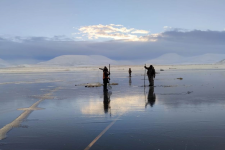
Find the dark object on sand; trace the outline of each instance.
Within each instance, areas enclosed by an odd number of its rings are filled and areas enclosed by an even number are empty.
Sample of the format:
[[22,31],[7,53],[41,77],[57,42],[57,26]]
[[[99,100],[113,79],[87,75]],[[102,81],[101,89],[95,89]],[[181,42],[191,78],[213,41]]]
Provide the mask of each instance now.
[[193,91],[188,91],[187,94],[189,94],[193,93]]
[[164,69],[160,69],[160,71],[164,71]]
[[178,78],[176,79],[183,80],[183,78],[182,78]]
[[99,87],[103,85],[104,84],[98,83],[88,83],[90,84],[85,84],[85,87]]
[[112,83],[109,85],[118,85],[118,83]]

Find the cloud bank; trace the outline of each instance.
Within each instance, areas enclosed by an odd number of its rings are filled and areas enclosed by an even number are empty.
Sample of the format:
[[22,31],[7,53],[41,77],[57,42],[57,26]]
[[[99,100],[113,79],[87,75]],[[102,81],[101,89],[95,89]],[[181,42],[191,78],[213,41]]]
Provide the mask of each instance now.
[[[166,31],[156,35],[147,35],[141,36],[147,40],[145,42],[141,41],[119,40],[104,41],[100,42],[96,41],[74,41],[74,39],[62,36],[56,36],[51,38],[41,37],[8,37],[0,36],[0,58],[4,60],[27,59],[31,60],[32,59],[40,61],[48,60],[61,55],[102,55],[107,57],[111,59],[120,60],[148,60],[159,56],[163,54],[170,53],[176,53],[183,56],[190,56],[201,55],[207,53],[213,53],[224,54],[225,46],[225,31],[205,31],[195,30],[191,31],[179,30],[172,30]],[[111,29],[107,27],[104,32],[111,34],[116,30],[120,31],[124,33],[129,32],[135,31],[137,30],[125,29],[120,29],[124,27],[116,25]],[[115,27],[122,27],[118,29],[113,29]],[[157,39],[153,42],[152,40],[153,38]],[[97,35],[92,35],[91,37],[95,37]],[[86,32],[86,28],[84,31]]]
[[117,40],[138,41],[148,41],[142,36],[136,34],[148,34],[149,32],[150,31],[136,29],[132,28],[127,28],[122,25],[108,24],[110,25],[104,25],[98,24],[100,25],[96,25],[84,26],[79,28],[80,33],[74,33],[77,34],[81,34],[88,37],[88,39],[92,39],[107,38]]

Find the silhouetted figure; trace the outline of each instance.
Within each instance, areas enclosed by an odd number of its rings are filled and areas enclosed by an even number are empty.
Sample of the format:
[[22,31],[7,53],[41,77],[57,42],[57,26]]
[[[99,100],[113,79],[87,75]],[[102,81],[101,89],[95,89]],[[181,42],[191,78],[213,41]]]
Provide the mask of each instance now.
[[148,101],[149,102],[147,102],[145,107],[149,104],[152,108],[156,100],[156,96],[154,92],[154,86],[150,86],[152,87],[149,87],[148,98],[147,96]]
[[145,69],[147,69],[147,73],[149,82],[149,86],[154,86],[155,70],[154,68],[151,64],[150,67],[148,67],[144,66]]
[[130,76],[129,78],[129,85],[131,86],[132,81]]
[[104,96],[103,100],[104,112],[107,113],[108,113],[108,109],[110,108],[110,99],[111,93],[107,92],[109,91],[104,91]]
[[108,68],[105,66],[103,69],[101,68],[98,69],[103,70],[103,90],[105,91],[109,90],[107,88],[107,83],[109,83],[110,77],[109,79],[110,72],[108,72]]
[[128,73],[129,73],[129,77],[131,77],[131,72],[132,74],[131,68],[129,68]]

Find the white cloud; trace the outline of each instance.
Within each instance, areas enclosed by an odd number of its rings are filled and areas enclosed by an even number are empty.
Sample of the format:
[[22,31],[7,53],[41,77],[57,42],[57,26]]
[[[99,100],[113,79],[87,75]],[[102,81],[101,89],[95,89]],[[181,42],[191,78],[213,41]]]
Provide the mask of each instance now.
[[108,38],[116,40],[135,41],[156,41],[156,39],[153,40],[149,38],[153,37],[152,35],[144,36],[136,35],[139,34],[147,34],[150,32],[145,30],[140,30],[132,28],[127,28],[122,25],[117,25],[113,24],[105,25],[100,24],[98,25],[93,25],[80,27],[78,30],[84,35],[85,35],[89,38],[88,39],[94,40],[92,39],[107,38]]
[[144,34],[148,34],[149,32],[150,31],[142,30],[136,30],[131,32],[132,33],[137,33]]
[[[122,114],[126,112],[130,112],[135,111],[138,107],[140,110],[144,110],[145,108],[146,103],[144,101],[142,102],[136,100],[139,99],[144,99],[144,95],[126,95],[121,98],[113,98],[113,103],[110,103],[109,105],[111,109],[111,113],[115,115]],[[104,115],[104,112],[102,108],[103,103],[97,99],[90,98],[88,105],[82,106],[81,105],[81,110],[82,114],[93,115]],[[122,100],[125,99],[126,99],[126,101]],[[134,106],[136,107],[131,107]],[[121,109],[116,109],[119,108]],[[157,103],[157,100],[156,101]]]
[[[166,26],[163,27],[165,33],[167,31],[173,31],[184,32],[191,31],[186,29],[181,28],[177,28]],[[202,29],[202,31],[203,31],[203,30]]]
[[172,30],[173,28],[168,26],[164,26],[163,29],[166,30]]
[[120,25],[110,24],[112,26],[122,26],[124,25]]
[[82,33],[72,33],[72,35],[75,35],[80,34]]

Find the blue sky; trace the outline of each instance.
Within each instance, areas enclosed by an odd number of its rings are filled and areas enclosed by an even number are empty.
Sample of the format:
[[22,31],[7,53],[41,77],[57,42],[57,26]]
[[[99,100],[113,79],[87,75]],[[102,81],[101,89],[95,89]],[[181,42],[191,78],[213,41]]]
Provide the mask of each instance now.
[[[196,32],[192,36],[198,40],[202,41],[202,36],[197,35],[197,33],[210,37],[212,33],[215,38],[203,38],[207,44],[209,39],[214,40],[209,42],[215,43],[216,38],[221,41],[221,33],[224,38],[225,24],[225,0],[165,0],[115,0],[111,1],[99,0],[38,0],[34,1],[28,0],[0,0],[0,39],[5,39],[0,42],[5,47],[0,47],[0,58],[5,59],[31,59],[43,60],[50,59],[58,55],[69,54],[101,54],[101,51],[96,52],[96,49],[100,49],[104,47],[104,55],[116,59],[149,59],[144,56],[134,57],[136,56],[122,57],[111,54],[110,50],[111,42],[114,42],[114,46],[118,49],[127,52],[124,47],[131,49],[129,45],[133,44],[136,50],[137,51],[143,47],[147,49],[146,45],[156,45],[153,50],[146,51],[142,52],[152,54],[151,57],[155,57],[165,53],[175,52],[181,55],[197,55],[207,53],[223,53],[222,49],[218,49],[216,44],[210,45],[213,49],[204,51],[204,42],[200,44],[191,44],[192,50],[174,50],[173,47],[176,47],[187,41],[180,42],[177,38],[172,38],[178,40],[168,43],[172,40],[167,37],[167,41],[163,43],[160,39],[165,39],[166,32],[174,33],[172,37],[176,36],[179,32],[186,33],[182,35],[190,40],[190,34],[197,30],[203,32]],[[54,54],[54,44],[51,47],[52,41],[60,41],[69,42],[74,41],[74,45],[66,50],[62,48],[61,52]],[[42,48],[50,53],[47,55],[29,50],[41,48],[36,46],[40,43],[40,38],[42,43]],[[82,47],[88,47],[87,49],[75,50],[82,42]],[[161,44],[170,45],[167,49],[163,49]],[[12,42],[18,46],[14,47],[6,44]],[[11,52],[6,53],[5,48],[11,49]],[[90,47],[90,42],[98,47]],[[24,49],[29,44],[29,49]],[[68,47],[68,45],[62,45],[62,47]],[[28,56],[26,52],[32,53]],[[223,46],[223,41],[219,44]],[[107,55],[105,50],[109,51]],[[215,32],[207,32],[210,30]],[[145,31],[146,33],[140,32]]]

